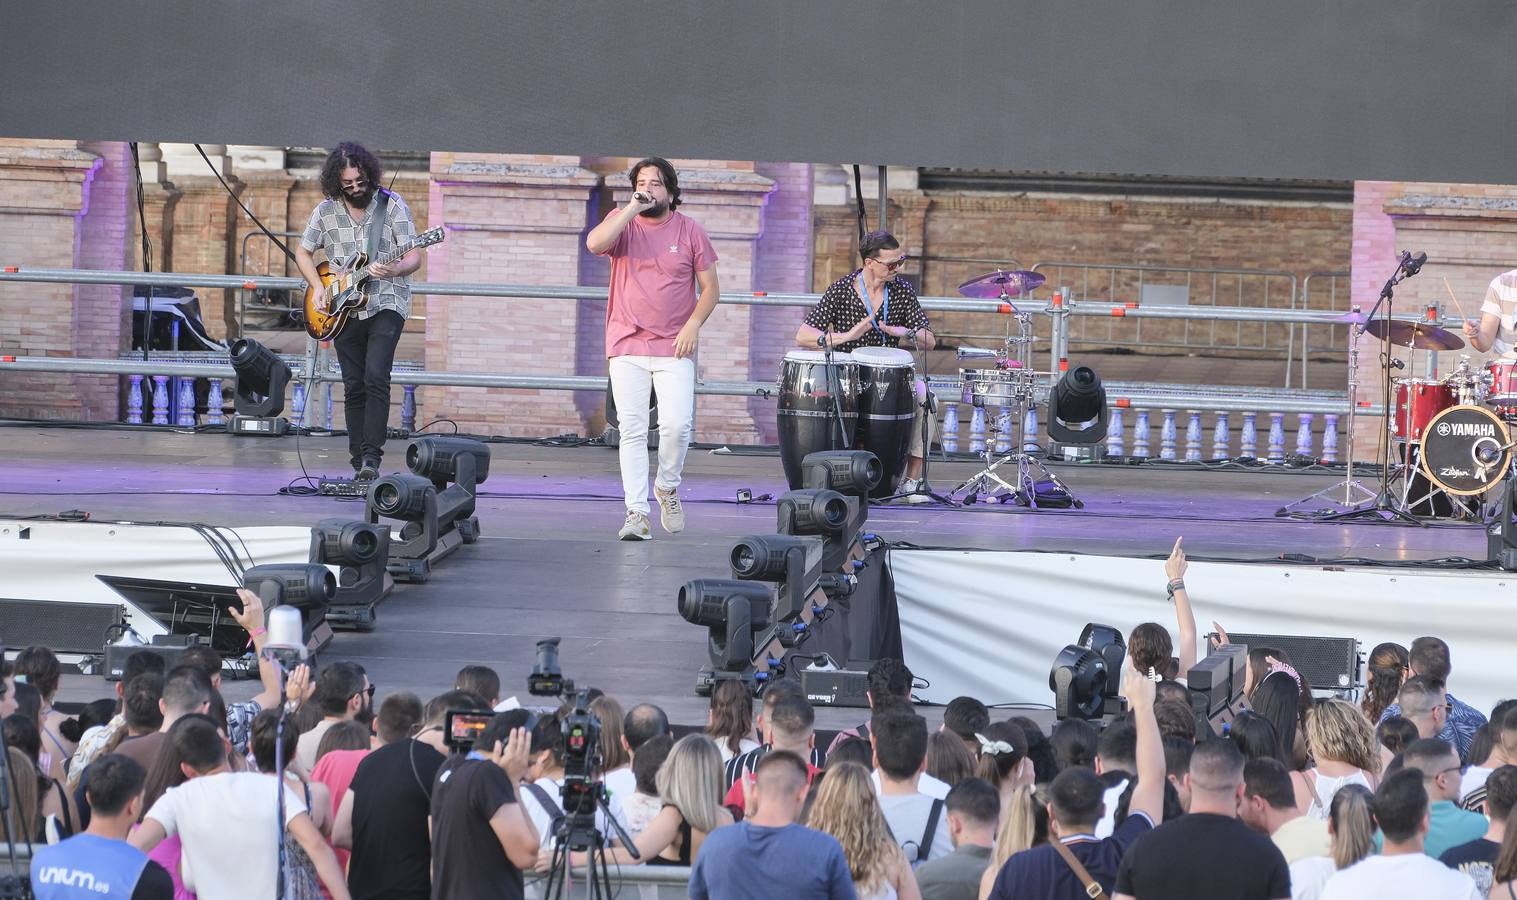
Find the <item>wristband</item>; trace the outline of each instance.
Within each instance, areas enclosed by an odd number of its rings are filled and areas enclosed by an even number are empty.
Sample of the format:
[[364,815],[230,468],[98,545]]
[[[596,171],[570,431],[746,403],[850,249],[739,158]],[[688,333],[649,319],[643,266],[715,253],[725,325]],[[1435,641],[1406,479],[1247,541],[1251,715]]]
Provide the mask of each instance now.
[[249,632],[250,638],[247,646],[250,648],[253,647],[257,637],[262,636],[266,634],[266,628],[261,626]]
[[1167,585],[1168,596],[1173,597],[1176,591],[1185,590],[1185,585],[1183,579],[1179,579],[1178,578],[1169,581]]
[[817,343],[818,348],[825,348],[826,344],[827,332],[823,332],[818,336]]

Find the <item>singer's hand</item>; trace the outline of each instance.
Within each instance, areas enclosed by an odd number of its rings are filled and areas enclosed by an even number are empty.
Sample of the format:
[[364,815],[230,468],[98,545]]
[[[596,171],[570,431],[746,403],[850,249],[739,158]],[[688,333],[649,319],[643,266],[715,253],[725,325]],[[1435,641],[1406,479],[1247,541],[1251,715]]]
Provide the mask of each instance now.
[[314,689],[310,677],[310,667],[305,664],[300,664],[294,670],[289,677],[286,684],[286,702],[297,706],[301,705],[307,700]]
[[253,632],[263,628],[265,621],[265,613],[261,597],[257,594],[244,588],[238,588],[237,593],[238,597],[242,604],[240,608],[228,607],[229,612],[236,622],[252,636]]
[[693,355],[697,347],[699,335],[699,326],[692,317],[680,331],[676,338],[674,347],[677,358],[686,358]]
[[651,195],[643,194],[643,196],[649,197],[649,202],[643,202],[638,199],[638,192],[634,192],[625,209],[634,214],[638,214],[652,208],[656,205],[651,199]]

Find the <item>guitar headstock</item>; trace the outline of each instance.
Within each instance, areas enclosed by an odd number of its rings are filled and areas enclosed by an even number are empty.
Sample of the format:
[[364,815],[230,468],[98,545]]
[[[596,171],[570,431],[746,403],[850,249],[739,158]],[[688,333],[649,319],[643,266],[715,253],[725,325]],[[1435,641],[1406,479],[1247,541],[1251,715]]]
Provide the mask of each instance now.
[[424,248],[442,242],[445,237],[445,230],[441,225],[421,233],[411,243],[412,248]]

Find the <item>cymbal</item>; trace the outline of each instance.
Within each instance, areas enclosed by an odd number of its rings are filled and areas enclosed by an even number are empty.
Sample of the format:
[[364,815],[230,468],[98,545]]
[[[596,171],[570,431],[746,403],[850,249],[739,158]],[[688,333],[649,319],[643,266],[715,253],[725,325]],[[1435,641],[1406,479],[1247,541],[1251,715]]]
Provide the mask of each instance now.
[[1030,292],[1043,284],[1047,276],[1031,271],[1009,271],[998,270],[968,280],[959,285],[958,292],[964,297],[983,299],[997,299],[1004,294],[1008,296],[1020,296]]
[[1456,334],[1434,325],[1409,321],[1376,319],[1366,327],[1366,331],[1378,338],[1385,338],[1388,332],[1391,343],[1416,349],[1433,350],[1456,350],[1465,347],[1465,341]]
[[1365,325],[1369,320],[1367,316],[1361,312],[1355,310],[1341,315],[1333,321],[1355,325]]

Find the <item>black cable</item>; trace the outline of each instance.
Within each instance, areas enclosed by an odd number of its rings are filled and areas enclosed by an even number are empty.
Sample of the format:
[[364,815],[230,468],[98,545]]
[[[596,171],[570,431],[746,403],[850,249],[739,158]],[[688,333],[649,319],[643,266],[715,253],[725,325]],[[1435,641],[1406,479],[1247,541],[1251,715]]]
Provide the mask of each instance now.
[[[144,273],[152,271],[152,261],[151,244],[145,213],[144,190],[142,179],[138,143],[134,141],[129,143],[132,157],[142,256],[142,269]],[[152,318],[154,290],[152,285],[147,285],[147,295],[144,309],[142,347],[144,361],[148,360],[151,335],[150,327]]]

